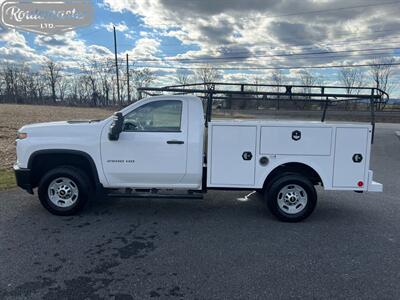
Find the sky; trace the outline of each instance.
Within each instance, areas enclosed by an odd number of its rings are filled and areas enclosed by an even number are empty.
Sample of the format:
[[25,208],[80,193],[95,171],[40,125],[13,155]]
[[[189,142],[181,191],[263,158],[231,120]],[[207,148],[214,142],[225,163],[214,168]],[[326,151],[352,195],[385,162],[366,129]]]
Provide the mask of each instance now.
[[[284,80],[292,83],[298,81],[301,67],[318,67],[307,70],[325,84],[338,84],[338,69],[331,66],[370,64],[375,58],[399,60],[398,36],[400,32],[400,1],[322,0],[245,0],[102,0],[93,2],[95,9],[95,17],[92,25],[57,36],[47,36],[0,28],[0,63],[11,62],[23,62],[32,66],[41,64],[48,58],[60,62],[66,71],[72,72],[83,62],[93,60],[103,61],[114,56],[113,25],[117,26],[118,58],[128,55],[133,68],[149,67],[157,77],[156,85],[174,84],[176,72],[191,72],[197,68],[211,66],[218,69],[223,82],[253,82],[256,78],[263,83],[270,83],[275,69],[283,68]],[[366,85],[371,85],[367,67],[361,67],[365,74]],[[394,66],[394,81],[398,81],[397,66]],[[400,95],[397,87],[392,93],[396,96]]]

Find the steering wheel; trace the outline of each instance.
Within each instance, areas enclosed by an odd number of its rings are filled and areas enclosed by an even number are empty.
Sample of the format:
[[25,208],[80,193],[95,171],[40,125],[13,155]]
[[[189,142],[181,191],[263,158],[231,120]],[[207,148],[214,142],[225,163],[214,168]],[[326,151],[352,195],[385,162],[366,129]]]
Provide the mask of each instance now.
[[137,120],[126,120],[124,124],[124,129],[130,131],[140,131],[144,130],[144,126],[143,125],[140,121],[141,120],[135,119]]
[[143,131],[145,128],[143,124],[141,123],[140,119],[136,119],[135,122],[136,120],[136,126],[138,130],[139,128],[139,131]]

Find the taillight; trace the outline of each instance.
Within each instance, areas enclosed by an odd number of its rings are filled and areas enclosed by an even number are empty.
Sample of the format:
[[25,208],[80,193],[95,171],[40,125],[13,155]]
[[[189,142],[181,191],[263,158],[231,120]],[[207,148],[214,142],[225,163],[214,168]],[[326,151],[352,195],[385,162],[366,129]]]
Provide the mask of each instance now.
[[358,187],[363,187],[364,184],[363,181],[360,181],[357,183]]

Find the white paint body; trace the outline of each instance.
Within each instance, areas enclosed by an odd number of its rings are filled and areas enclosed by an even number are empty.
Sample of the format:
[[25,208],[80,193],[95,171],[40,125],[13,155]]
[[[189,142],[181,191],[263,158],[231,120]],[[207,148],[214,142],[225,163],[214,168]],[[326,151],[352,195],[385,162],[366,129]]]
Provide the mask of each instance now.
[[[356,124],[333,124],[317,122],[308,122],[246,121],[214,121],[209,124],[208,158],[210,165],[208,169],[207,183],[209,187],[222,187],[262,188],[267,177],[276,167],[290,163],[301,163],[310,167],[318,173],[326,190],[334,190],[381,191],[383,186],[372,181],[372,172],[369,168],[372,129],[370,125]],[[253,158],[247,161],[242,158],[242,153],[247,151],[253,152]],[[292,131],[301,131],[301,140],[292,140]],[[353,161],[353,154],[361,154],[363,158],[358,164]],[[268,164],[264,166],[260,164],[260,157],[268,158]],[[359,181],[363,182],[363,187],[358,186]]]
[[[113,119],[111,117],[99,122],[81,123],[55,122],[23,126],[19,131],[29,134],[27,139],[17,141],[17,168],[27,168],[29,159],[35,151],[57,149],[75,150],[85,152],[93,159],[102,185],[107,188],[165,188],[202,190],[203,166],[203,156],[207,155],[207,186],[211,188],[262,188],[267,177],[276,167],[289,163],[302,163],[312,168],[319,174],[326,190],[382,191],[382,185],[373,181],[369,166],[371,146],[371,126],[363,124],[333,124],[317,122],[240,121],[236,120],[222,121],[213,121],[208,124],[208,141],[205,140],[204,115],[201,99],[193,96],[161,96],[144,99],[133,104],[120,111],[125,115],[143,105],[152,101],[177,100],[182,102],[181,130],[176,132],[122,132],[117,141],[109,141],[108,131]],[[364,159],[359,163],[354,163],[352,158],[355,153],[361,154]],[[301,132],[301,139],[296,141],[292,139],[292,133],[297,130]],[[242,157],[243,152],[252,152],[252,159],[246,161]],[[261,165],[259,161],[261,157],[268,157],[268,165]],[[183,141],[183,144],[166,144],[171,140]],[[361,188],[357,185],[360,180],[365,184]]]

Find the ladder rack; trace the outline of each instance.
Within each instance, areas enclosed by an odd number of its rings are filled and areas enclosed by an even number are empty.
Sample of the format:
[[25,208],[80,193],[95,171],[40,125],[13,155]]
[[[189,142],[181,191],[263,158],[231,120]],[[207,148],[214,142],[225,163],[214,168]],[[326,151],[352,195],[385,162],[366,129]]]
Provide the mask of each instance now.
[[[322,111],[321,122],[325,122],[327,110],[330,104],[346,101],[369,101],[371,118],[372,132],[372,143],[374,138],[375,126],[375,104],[381,102],[385,99],[389,99],[389,94],[380,89],[372,87],[364,87],[350,88],[342,86],[332,86],[284,85],[237,83],[207,82],[205,83],[198,83],[166,86],[162,87],[143,87],[138,89],[139,93],[144,93],[151,96],[167,94],[191,94],[207,100],[206,113],[206,127],[211,120],[212,108],[213,101],[223,99],[240,100],[233,98],[228,98],[234,96],[261,96],[259,97],[271,96],[275,97],[281,101],[304,101],[325,104]],[[247,98],[251,101],[256,99]]]

